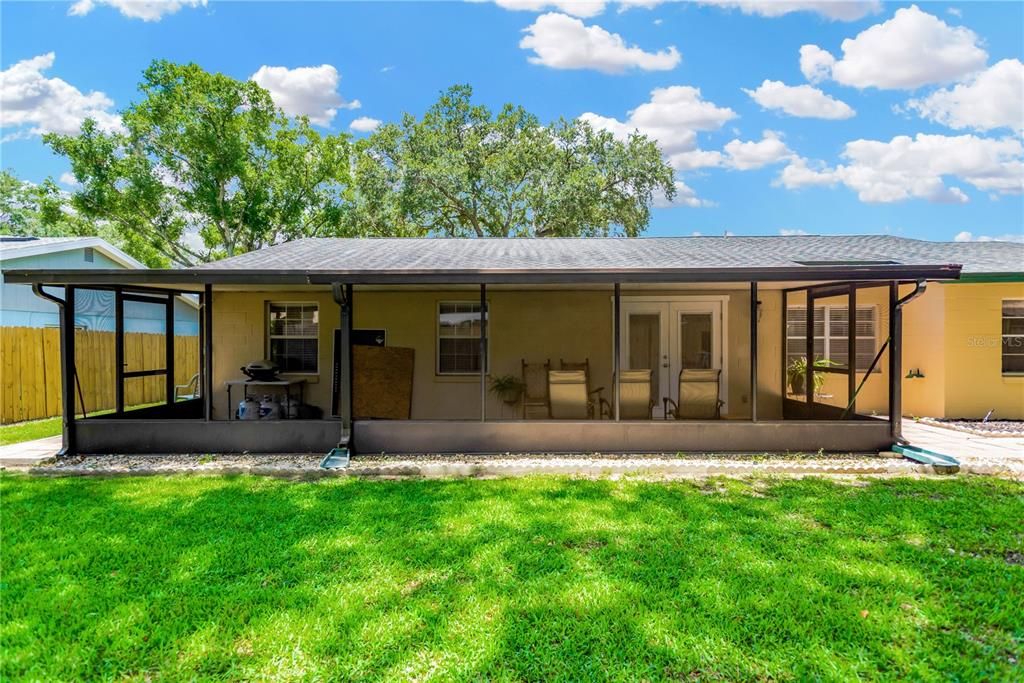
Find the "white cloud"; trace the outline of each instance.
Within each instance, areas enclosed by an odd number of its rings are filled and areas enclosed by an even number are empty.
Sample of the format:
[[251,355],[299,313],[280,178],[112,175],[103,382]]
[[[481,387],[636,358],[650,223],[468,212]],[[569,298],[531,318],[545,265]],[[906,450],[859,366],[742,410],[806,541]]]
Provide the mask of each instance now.
[[854,21],[876,12],[882,7],[878,0],[859,1],[855,0],[698,0],[704,4],[740,9],[744,14],[754,14],[766,17],[778,17],[794,12],[806,11],[816,13],[827,19],[842,21]]
[[830,119],[846,119],[854,116],[855,112],[849,105],[824,93],[819,89],[809,85],[789,86],[779,81],[766,80],[755,90],[743,89],[749,96],[766,109],[777,109],[796,117]]
[[68,15],[83,16],[89,13],[98,5],[106,5],[117,9],[123,16],[148,21],[158,21],[165,15],[177,13],[182,7],[198,7],[207,5],[207,0],[77,0],[68,11]]
[[955,129],[967,128],[985,131],[1003,127],[1015,130],[1024,130],[1024,63],[1017,59],[1006,59],[973,76],[966,81],[951,88],[937,90],[925,98],[910,100],[906,105],[911,109],[918,111],[921,116]]
[[354,131],[359,132],[372,132],[382,124],[382,121],[369,117],[364,117],[355,118],[350,124],[349,128]]
[[587,18],[599,15],[604,11],[606,3],[602,0],[494,0],[495,4],[505,9],[538,12],[552,8],[574,16]]
[[961,231],[954,237],[954,241],[959,242],[1009,242],[1024,243],[1024,233],[1008,234],[997,236],[980,235],[976,236],[971,231]]
[[357,99],[347,103],[337,91],[340,76],[335,67],[327,64],[315,67],[300,67],[293,69],[281,66],[262,66],[250,78],[259,85],[269,91],[276,105],[291,116],[307,116],[312,123],[323,126],[329,125],[337,113],[338,109],[358,109],[361,105]]
[[790,189],[813,185],[829,185],[841,183],[858,193],[859,200],[870,203],[889,203],[915,198],[938,202],[966,203],[969,199],[959,187],[946,185],[947,178],[965,182],[979,190],[1002,194],[1018,194],[1024,192],[1024,147],[1018,139],[1009,137],[1000,139],[982,138],[971,135],[951,136],[918,134],[914,137],[898,136],[887,142],[861,139],[847,143],[842,156],[845,162],[832,169],[823,166],[811,167],[805,159],[797,158],[791,161],[779,176],[777,183]]
[[697,196],[697,192],[680,180],[676,180],[674,184],[676,191],[675,197],[670,201],[662,193],[657,193],[654,198],[653,205],[658,208],[665,208],[684,207],[697,208],[715,206],[714,202],[707,200],[701,199]]
[[535,55],[528,58],[531,63],[558,69],[593,69],[604,73],[617,74],[633,69],[648,71],[671,70],[680,63],[681,56],[674,46],[655,52],[648,52],[636,46],[628,45],[620,35],[609,32],[597,25],[587,26],[580,20],[563,14],[549,13],[538,17],[535,22],[524,31],[527,35],[522,38],[519,45],[522,49],[533,50]]
[[778,233],[782,236],[801,236],[810,234],[806,230],[800,229],[793,229],[781,228]]
[[735,139],[726,144],[724,148],[730,166],[739,170],[751,170],[794,157],[793,153],[782,140],[780,134],[774,131],[766,130],[763,134],[762,140],[745,142]]
[[830,53],[815,45],[807,44],[800,47],[800,70],[811,83],[817,83],[830,77],[832,68],[835,62],[835,58]]
[[[833,79],[842,84],[859,88],[900,89],[913,89],[929,84],[951,82],[983,68],[988,55],[980,45],[979,37],[967,28],[953,27],[913,5],[908,8],[898,9],[890,20],[870,27],[853,38],[844,40],[841,46],[844,57],[833,64],[830,71]],[[825,62],[822,55],[814,52],[820,64]]]
[[704,100],[699,89],[691,86],[671,86],[651,91],[651,99],[628,113],[627,119],[622,121],[588,112],[583,114],[579,118],[590,123],[594,128],[607,130],[623,140],[635,131],[654,139],[670,163],[678,170],[719,165],[721,161],[721,153],[697,149],[697,131],[715,130],[736,116],[734,111]]
[[18,129],[4,136],[6,140],[52,132],[69,135],[78,133],[85,118],[93,118],[101,129],[108,131],[121,130],[121,124],[119,116],[109,111],[114,102],[102,92],[96,91],[85,93],[59,78],[48,78],[42,73],[51,68],[55,61],[55,54],[52,52],[18,62],[0,73],[0,129],[14,128]]
[[962,11],[958,8],[954,7],[950,7],[946,10],[949,15],[958,17],[962,17]]
[[64,185],[71,187],[78,187],[80,184],[77,178],[73,173],[69,172],[63,172],[59,178],[59,182]]
[[388,65],[379,69],[380,74],[381,73],[387,73],[394,70],[396,67],[393,65]]

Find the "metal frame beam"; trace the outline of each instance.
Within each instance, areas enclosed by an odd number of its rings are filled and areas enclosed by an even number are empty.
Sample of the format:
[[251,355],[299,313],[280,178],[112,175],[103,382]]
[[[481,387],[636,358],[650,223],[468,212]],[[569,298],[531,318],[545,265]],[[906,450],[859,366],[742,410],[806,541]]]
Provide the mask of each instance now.
[[488,326],[487,301],[486,284],[480,284],[480,338],[479,342],[480,364],[480,422],[486,421],[487,378],[488,342]]
[[613,302],[613,370],[614,384],[613,389],[614,419],[617,423],[620,420],[621,379],[620,381],[621,365],[620,357],[621,353],[621,285],[617,281],[614,285]]
[[[750,387],[751,421],[757,422],[758,358],[758,284],[755,280],[750,285]],[[783,357],[785,358],[785,351]]]
[[212,420],[213,390],[213,290],[211,284],[205,284],[202,296],[202,305],[201,309],[202,319],[201,323],[202,339],[202,362],[201,375],[203,382],[201,391],[204,407],[204,419],[208,421]]

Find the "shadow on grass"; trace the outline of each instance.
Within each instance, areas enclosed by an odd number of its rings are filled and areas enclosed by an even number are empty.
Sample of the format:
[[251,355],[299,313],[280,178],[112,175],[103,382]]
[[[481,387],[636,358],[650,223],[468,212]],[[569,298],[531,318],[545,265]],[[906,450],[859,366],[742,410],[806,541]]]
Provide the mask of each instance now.
[[1003,559],[1024,549],[1024,494],[1019,484],[989,480],[884,480],[857,487],[822,480],[732,481],[669,484],[536,478],[493,481],[324,481],[297,483],[255,478],[31,479],[6,476],[2,482],[2,679],[191,678],[378,679],[705,679],[907,677],[1011,678],[1022,655],[1024,568]]

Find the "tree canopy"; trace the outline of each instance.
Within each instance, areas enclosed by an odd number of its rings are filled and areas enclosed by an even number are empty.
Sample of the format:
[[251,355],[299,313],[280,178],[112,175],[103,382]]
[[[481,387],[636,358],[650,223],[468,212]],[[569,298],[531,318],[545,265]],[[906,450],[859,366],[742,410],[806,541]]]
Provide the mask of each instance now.
[[144,98],[121,112],[123,131],[103,133],[93,121],[87,120],[77,136],[50,134],[43,138],[57,153],[66,156],[81,187],[73,193],[72,204],[84,217],[107,221],[127,240],[142,240],[170,263],[188,265],[245,252],[299,236],[339,234],[343,229],[342,216],[349,176],[350,140],[345,134],[321,135],[304,118],[290,119],[275,107],[268,92],[254,83],[207,72],[193,64],[181,65],[157,60],[146,70],[139,88]]
[[650,220],[650,206],[656,193],[672,198],[675,192],[673,174],[654,142],[637,132],[620,141],[609,132],[595,130],[585,121],[560,119],[547,126],[521,107],[506,104],[496,116],[485,106],[472,103],[472,88],[466,85],[451,87],[420,119],[405,114],[400,124],[386,124],[355,146],[354,183],[357,189],[352,217],[370,233],[483,237],[639,235]]

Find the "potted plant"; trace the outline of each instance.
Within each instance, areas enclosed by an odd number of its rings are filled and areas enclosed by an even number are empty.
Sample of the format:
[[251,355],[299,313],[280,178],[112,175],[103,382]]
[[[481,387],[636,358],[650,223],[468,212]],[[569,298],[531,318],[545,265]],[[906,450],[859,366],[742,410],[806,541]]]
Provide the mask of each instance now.
[[[787,371],[787,377],[791,392],[795,395],[801,395],[806,393],[807,362],[805,357],[799,357],[788,364]],[[813,376],[814,387],[813,388],[815,394],[820,393],[825,381],[825,374],[816,372]],[[814,367],[819,368],[830,367],[836,364],[831,361],[823,358],[814,361]]]
[[500,375],[502,376],[492,377],[490,381],[490,388],[491,392],[499,396],[504,403],[510,406],[515,406],[519,401],[522,395],[524,389],[524,385],[519,378],[512,375]]

